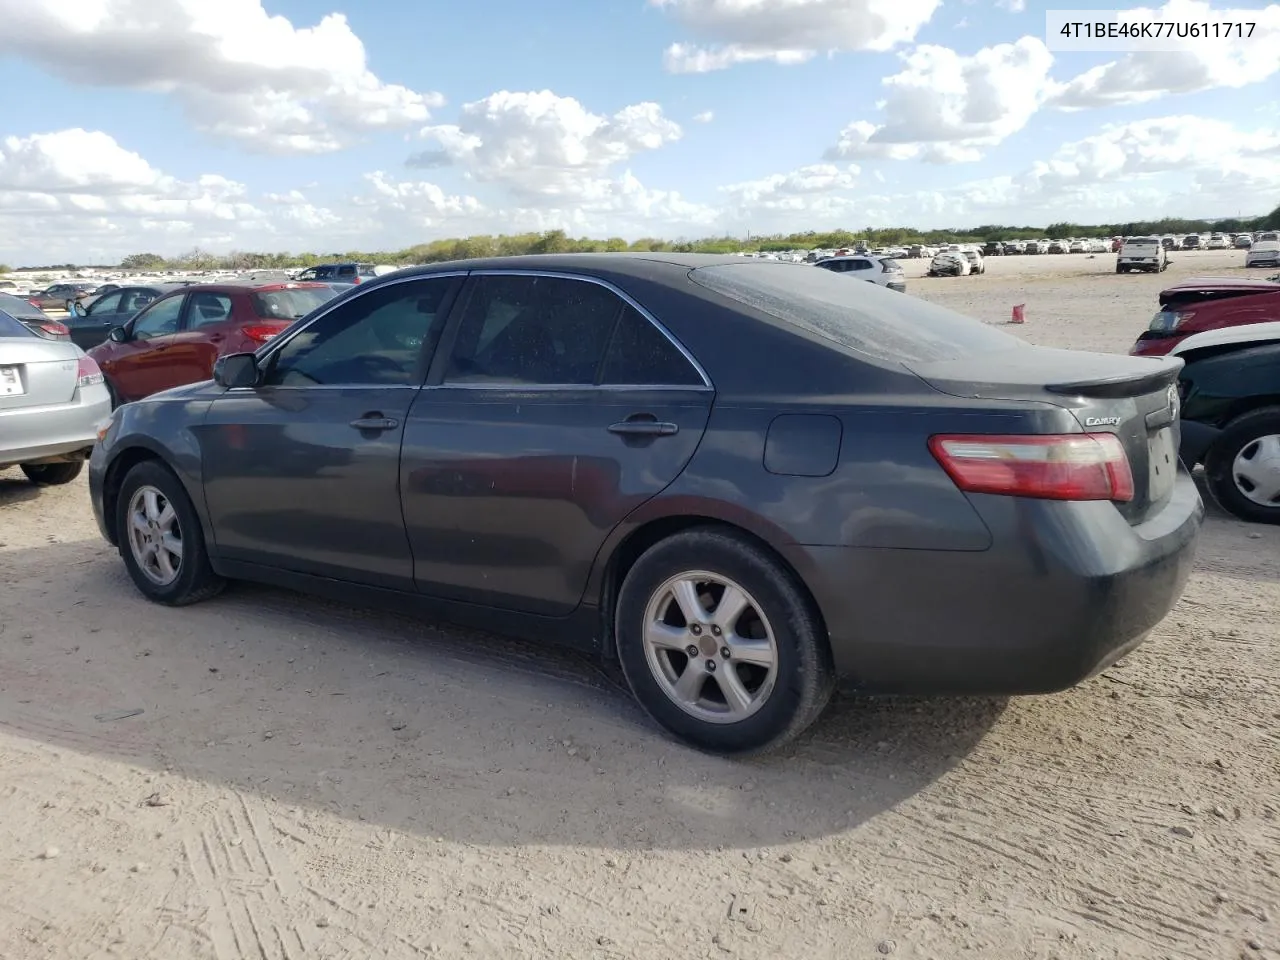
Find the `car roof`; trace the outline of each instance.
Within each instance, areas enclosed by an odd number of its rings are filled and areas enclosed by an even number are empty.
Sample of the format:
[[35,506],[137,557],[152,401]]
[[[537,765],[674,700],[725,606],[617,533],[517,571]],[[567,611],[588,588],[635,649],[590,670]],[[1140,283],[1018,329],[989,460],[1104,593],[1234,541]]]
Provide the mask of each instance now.
[[1206,347],[1273,341],[1280,341],[1280,322],[1265,322],[1221,328],[1191,335],[1176,345],[1169,354],[1175,356]]
[[233,280],[208,283],[180,284],[173,284],[166,293],[176,290],[232,294],[250,292],[272,292],[287,289],[321,289],[327,287],[327,283],[316,281],[287,281],[273,279],[259,281],[249,280],[237,281]]

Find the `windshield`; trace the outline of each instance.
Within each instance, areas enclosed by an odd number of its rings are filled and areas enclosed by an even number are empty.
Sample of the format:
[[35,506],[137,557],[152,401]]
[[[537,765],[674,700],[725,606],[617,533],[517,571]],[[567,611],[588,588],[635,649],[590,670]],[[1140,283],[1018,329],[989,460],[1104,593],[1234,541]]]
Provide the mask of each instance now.
[[838,274],[792,264],[760,262],[745,264],[730,264],[696,268],[689,277],[706,288],[800,329],[872,358],[893,362],[922,362],[947,360],[983,352],[1008,349],[1022,345],[1023,341],[958,313],[869,284],[850,284]]
[[331,299],[334,294],[330,287],[284,289],[275,291],[254,293],[252,298],[256,314],[261,318],[291,320],[304,316]]

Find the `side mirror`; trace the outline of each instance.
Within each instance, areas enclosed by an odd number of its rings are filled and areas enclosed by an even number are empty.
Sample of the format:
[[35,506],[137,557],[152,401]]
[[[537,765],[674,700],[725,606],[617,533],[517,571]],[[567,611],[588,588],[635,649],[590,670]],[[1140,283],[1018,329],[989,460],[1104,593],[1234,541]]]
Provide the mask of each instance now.
[[260,378],[260,372],[255,355],[251,353],[241,353],[222,356],[215,363],[213,369],[213,378],[216,383],[226,388],[243,388],[256,386]]
[[118,343],[128,342],[129,336],[127,329],[123,326],[116,326],[111,329],[108,334],[108,339],[113,342]]
[[79,301],[74,301],[72,310],[73,314],[78,317],[84,317],[88,315],[88,312],[85,306]]

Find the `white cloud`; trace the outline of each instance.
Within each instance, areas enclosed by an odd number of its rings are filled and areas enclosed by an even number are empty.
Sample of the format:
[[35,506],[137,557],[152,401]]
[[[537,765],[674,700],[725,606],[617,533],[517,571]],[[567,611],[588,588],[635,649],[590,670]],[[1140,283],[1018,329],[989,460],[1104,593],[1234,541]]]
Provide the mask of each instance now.
[[1170,95],[1220,88],[1239,88],[1268,80],[1280,70],[1280,3],[1272,3],[1261,9],[1216,9],[1202,0],[1173,0],[1158,9],[1144,8],[1132,11],[1133,16],[1156,21],[1202,22],[1235,20],[1257,23],[1249,42],[1201,39],[1188,42],[1185,49],[1174,52],[1136,52],[1083,72],[1070,81],[1055,98],[1055,105],[1064,109],[1078,109],[1149,102]]
[[710,110],[706,110],[693,116],[693,121],[700,123],[709,123],[713,121],[715,116],[714,112]]
[[787,65],[805,62],[821,52],[882,51],[911,42],[940,6],[940,0],[716,0],[649,0],[650,5],[664,10],[707,46],[690,43],[676,43],[667,48],[664,59],[667,70],[678,73],[698,73],[724,69],[737,64],[764,61]]
[[602,190],[597,181],[613,166],[627,162],[638,153],[654,150],[681,138],[681,127],[666,117],[658,104],[648,102],[627,106],[609,117],[592,113],[576,100],[546,90],[538,92],[500,92],[463,106],[458,124],[427,126],[420,135],[437,146],[409,158],[408,166],[423,168],[456,166],[476,181],[499,184],[511,190],[521,203],[536,205],[586,199]]
[[879,125],[863,120],[849,124],[826,155],[828,159],[882,158],[901,159],[920,157],[931,162],[946,163],[978,160],[986,149],[1022,129],[1057,87],[1048,74],[1054,59],[1041,39],[1024,37],[1015,43],[986,47],[967,57],[943,46],[919,46],[902,55],[904,69],[882,81],[888,92],[883,106],[884,122]]
[[422,123],[444,99],[437,93],[420,93],[400,85],[384,83],[368,69],[365,48],[341,14],[329,14],[313,27],[297,28],[282,16],[270,16],[257,0],[0,0],[5,52],[32,61],[44,69],[81,84],[136,89],[175,96],[198,129],[267,153],[322,153],[338,149],[367,131]]
[[[1173,216],[1257,215],[1271,208],[1280,189],[1280,128],[1244,130],[1218,119],[1181,115],[1107,126],[1094,135],[1060,145],[1046,160],[1035,162],[1016,174],[982,178],[939,189],[876,194],[864,188],[853,169],[819,165],[722,188],[728,199],[722,216],[728,225],[750,225],[753,229],[786,232],[844,226],[970,226],[982,223],[1044,224],[1057,220],[1091,223]],[[885,179],[873,170],[872,177],[881,185]]]
[[996,0],[996,6],[1011,13],[1020,13],[1026,10],[1026,0]]
[[1151,174],[1178,171],[1210,173],[1218,179],[1269,173],[1271,183],[1280,184],[1280,164],[1274,160],[1280,152],[1280,132],[1273,130],[1243,131],[1224,121],[1196,116],[1170,116],[1105,127],[1101,133],[1061,146],[1049,160],[1035,163],[1028,178],[1043,192],[1103,182],[1126,182]]

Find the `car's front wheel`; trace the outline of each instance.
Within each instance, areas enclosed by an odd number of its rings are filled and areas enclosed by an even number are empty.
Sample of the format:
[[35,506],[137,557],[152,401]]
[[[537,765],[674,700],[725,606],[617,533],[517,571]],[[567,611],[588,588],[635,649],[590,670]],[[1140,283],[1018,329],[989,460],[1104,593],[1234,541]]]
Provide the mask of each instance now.
[[121,556],[135,584],[148,599],[171,606],[186,605],[210,598],[223,589],[224,581],[214,573],[210,564],[199,519],[180,481],[167,467],[155,461],[145,461],[134,466],[123,479],[116,504],[116,530]]
[[31,482],[38,485],[61,485],[69,483],[78,477],[82,471],[84,463],[81,459],[74,461],[36,464],[22,464],[21,469]]
[[615,612],[615,632],[621,665],[636,699],[658,723],[697,748],[721,754],[751,754],[778,747],[798,735],[818,717],[834,688],[834,671],[825,634],[811,601],[791,573],[765,550],[732,531],[704,528],[677,534],[651,547],[633,565],[622,584]]
[[1211,490],[1221,506],[1237,517],[1252,522],[1280,524],[1280,407],[1266,407],[1243,415],[1228,425],[1210,449],[1205,459],[1206,476]]

